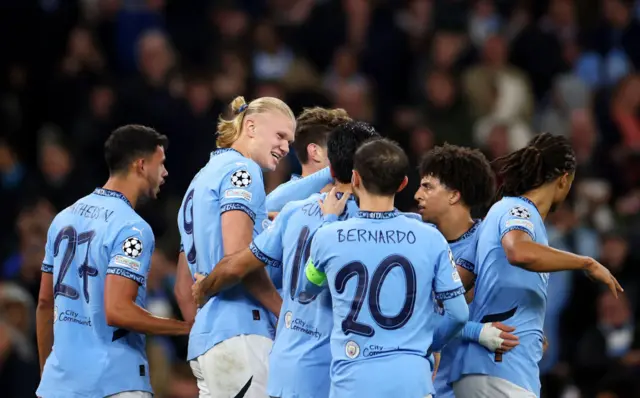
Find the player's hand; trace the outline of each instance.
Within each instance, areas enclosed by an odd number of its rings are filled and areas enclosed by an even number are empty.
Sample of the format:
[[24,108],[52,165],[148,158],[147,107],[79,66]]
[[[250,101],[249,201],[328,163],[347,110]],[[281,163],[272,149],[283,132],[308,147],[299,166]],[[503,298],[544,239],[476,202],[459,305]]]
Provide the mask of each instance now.
[[492,352],[497,352],[504,353],[509,351],[518,345],[519,345],[519,338],[511,333],[516,329],[510,326],[505,325],[499,322],[494,322],[492,323],[485,323],[480,334],[479,343],[488,349]]
[[350,194],[344,193],[340,199],[337,198],[337,191],[334,186],[329,193],[325,197],[324,201],[318,200],[319,205],[322,211],[323,215],[333,214],[337,216],[341,215],[345,209],[346,203],[349,198]]
[[269,212],[268,215],[268,219],[272,221],[274,220],[279,213],[280,212]]
[[543,355],[546,352],[549,346],[549,343],[547,338],[546,335],[543,335],[543,345],[542,350],[543,348]]
[[608,286],[609,289],[616,298],[618,297],[618,293],[624,291],[623,289],[617,280],[610,272],[608,269],[594,259],[590,259],[589,264],[585,270],[586,275],[593,281],[598,281]]
[[195,281],[192,287],[192,296],[194,300],[198,307],[203,306],[206,302],[206,288],[203,282],[206,277],[201,274],[197,273],[193,276],[195,277]]

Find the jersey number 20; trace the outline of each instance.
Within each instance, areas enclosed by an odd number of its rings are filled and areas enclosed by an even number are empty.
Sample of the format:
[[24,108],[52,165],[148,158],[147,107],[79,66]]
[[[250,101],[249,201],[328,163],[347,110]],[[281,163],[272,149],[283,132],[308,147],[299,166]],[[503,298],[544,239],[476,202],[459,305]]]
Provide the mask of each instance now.
[[[377,266],[370,283],[368,269],[364,264],[358,261],[351,262],[340,269],[335,278],[335,286],[337,293],[341,294],[345,291],[348,280],[357,276],[357,285],[355,295],[352,302],[350,311],[342,322],[342,329],[346,336],[351,333],[368,337],[372,337],[375,333],[374,328],[366,324],[356,321],[366,298],[371,316],[378,326],[387,330],[393,330],[403,327],[409,320],[413,313],[416,300],[416,275],[414,267],[408,259],[399,255],[392,255],[387,257]],[[397,315],[390,317],[383,315],[380,304],[380,297],[383,283],[387,275],[394,267],[400,267],[405,277],[406,287],[406,292],[404,304]]]

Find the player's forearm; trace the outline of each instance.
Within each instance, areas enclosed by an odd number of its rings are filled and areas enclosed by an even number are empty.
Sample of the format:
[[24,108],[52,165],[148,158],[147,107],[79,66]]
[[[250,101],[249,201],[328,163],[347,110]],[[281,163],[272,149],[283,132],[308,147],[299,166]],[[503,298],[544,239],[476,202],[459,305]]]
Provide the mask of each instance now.
[[259,269],[248,274],[242,281],[243,285],[249,293],[253,297],[269,311],[278,317],[279,316],[282,304],[282,300],[265,269]]
[[244,250],[230,256],[226,256],[215,266],[213,271],[206,277],[203,283],[205,290],[205,294],[210,295],[216,294],[223,290],[230,288],[241,282],[248,275],[265,267],[265,264],[260,261],[249,251]]
[[313,194],[320,192],[326,185],[333,182],[329,168],[327,167],[319,171],[308,176],[279,186],[267,196],[266,205],[268,212],[279,212],[289,201],[302,200],[307,198]]
[[190,323],[173,319],[165,318],[156,316],[139,306],[133,302],[126,302],[106,309],[107,324],[110,326],[124,329],[143,334],[162,335],[184,335],[189,334],[190,328]]
[[174,288],[175,297],[183,318],[186,322],[193,322],[197,311],[197,306],[193,299],[191,291],[192,279],[189,273],[187,265],[179,263],[176,278],[176,282]]
[[245,275],[245,273],[238,269],[234,269],[231,267],[225,267],[221,261],[214,269],[213,272],[208,275],[203,283],[205,288],[205,295],[214,295],[224,290],[234,286],[241,282]]
[[184,320],[188,322],[192,322],[195,320],[195,316],[197,312],[197,306],[192,297],[191,292],[176,292],[176,300],[181,313]]
[[591,265],[592,261],[590,258],[559,250],[531,241],[521,241],[507,252],[507,258],[510,263],[532,272],[554,272],[570,270],[585,270]]
[[468,321],[469,313],[467,305],[463,295],[462,295],[443,301],[444,313],[443,319],[438,325],[434,333],[433,341],[430,352],[438,352],[454,337],[460,332]]
[[36,328],[40,369],[41,375],[43,370],[46,360],[51,352],[53,343],[53,325],[54,319],[53,304],[45,304],[39,303],[36,312]]

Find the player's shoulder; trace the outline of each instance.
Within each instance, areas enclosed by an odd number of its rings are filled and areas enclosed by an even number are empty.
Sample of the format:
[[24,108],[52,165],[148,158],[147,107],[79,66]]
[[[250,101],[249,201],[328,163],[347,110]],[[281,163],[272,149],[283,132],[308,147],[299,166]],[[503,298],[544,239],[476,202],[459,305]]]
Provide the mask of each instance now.
[[420,214],[411,212],[400,212],[401,215],[405,217],[410,219],[420,221],[418,222],[423,222]]
[[417,236],[423,237],[426,239],[437,239],[446,243],[446,239],[434,224],[426,223],[412,219],[407,219],[407,223],[413,226],[415,232]]
[[317,203],[319,195],[315,194],[308,197],[310,198],[288,202],[282,209],[278,214],[278,216],[274,219],[274,223],[277,222],[281,225],[286,225],[287,221],[297,214],[304,210],[310,203]]
[[517,217],[517,218],[528,219],[534,218],[538,215],[538,211],[535,205],[528,199],[520,197],[503,197],[502,199],[494,204],[487,215],[487,218],[494,217],[500,218],[504,216]]
[[111,228],[115,236],[120,236],[130,234],[134,237],[137,236],[149,240],[154,240],[154,235],[153,230],[146,220],[145,220],[133,210],[126,219],[122,219],[117,222],[112,223]]
[[262,169],[255,161],[244,156],[234,149],[228,148],[221,148],[223,149],[218,149],[211,154],[211,158],[208,166],[216,171],[217,175],[227,175],[231,173],[242,171],[246,172],[253,178],[262,178]]

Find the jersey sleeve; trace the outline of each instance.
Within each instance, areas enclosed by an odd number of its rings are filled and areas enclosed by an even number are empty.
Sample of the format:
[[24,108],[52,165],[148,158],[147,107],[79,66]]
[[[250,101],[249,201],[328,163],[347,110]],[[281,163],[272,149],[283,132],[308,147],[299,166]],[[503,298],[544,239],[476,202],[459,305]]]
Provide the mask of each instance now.
[[141,285],[145,285],[147,276],[151,266],[151,259],[155,244],[153,232],[148,224],[141,220],[128,225],[119,230],[114,240],[109,256],[109,264],[107,270],[107,274],[118,275],[132,280]]
[[531,211],[526,207],[521,205],[517,205],[510,208],[506,213],[502,215],[499,221],[499,225],[500,241],[509,231],[518,230],[528,233],[533,240],[535,240],[535,230],[533,221],[531,219]]
[[279,212],[289,201],[303,200],[314,194],[319,192],[328,184],[332,183],[333,179],[330,172],[330,169],[327,167],[306,177],[290,181],[279,186],[268,195],[266,199],[266,207],[268,212]]
[[54,257],[54,252],[53,248],[54,244],[52,236],[53,222],[48,231],[47,236],[47,240],[45,246],[45,255],[42,263],[41,270],[44,273],[53,273]]
[[437,260],[435,268],[435,275],[433,289],[434,290],[436,299],[442,301],[448,300],[464,294],[465,290],[462,283],[456,267],[456,262],[447,242],[441,237],[441,244],[438,245]]
[[456,265],[476,275],[475,260],[475,250],[465,250],[456,257],[455,260]]
[[279,216],[274,219],[267,228],[262,231],[253,241],[250,245],[250,250],[260,261],[269,266],[280,267],[283,255],[283,234],[292,210],[290,206],[285,206]]
[[264,184],[262,178],[262,172],[256,165],[243,162],[236,162],[227,171],[222,178],[220,188],[220,213],[237,210],[246,213],[251,219],[255,223],[256,216],[264,204],[265,198]]

